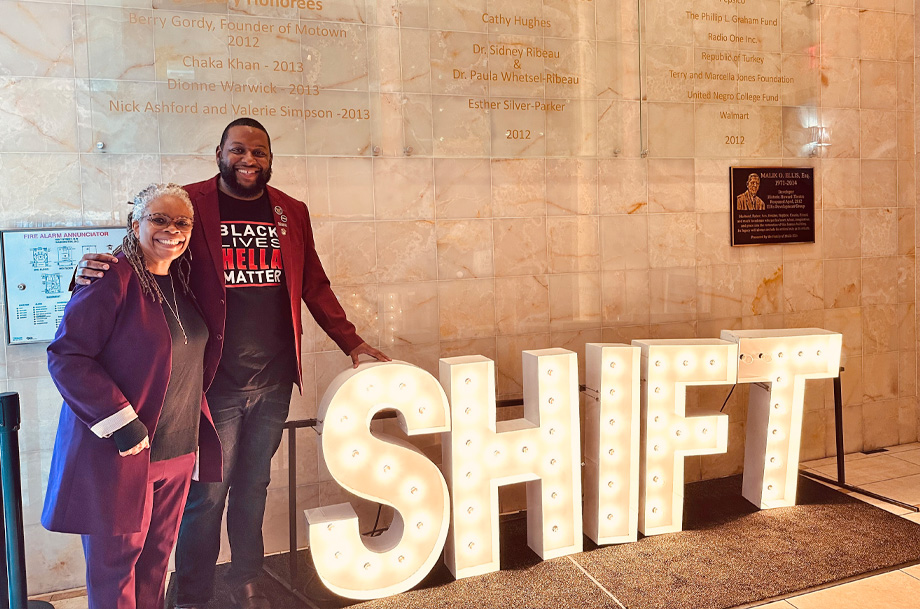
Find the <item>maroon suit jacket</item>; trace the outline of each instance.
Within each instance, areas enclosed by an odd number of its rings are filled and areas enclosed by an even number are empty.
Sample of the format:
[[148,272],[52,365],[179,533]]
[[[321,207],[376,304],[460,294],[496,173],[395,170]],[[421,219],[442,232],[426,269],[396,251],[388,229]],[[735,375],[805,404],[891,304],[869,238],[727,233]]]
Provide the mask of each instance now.
[[[61,410],[41,524],[50,530],[68,533],[122,535],[140,530],[145,502],[150,450],[128,457],[120,457],[113,439],[95,435],[89,428],[131,406],[153,439],[164,400],[171,368],[171,337],[162,306],[143,293],[133,267],[120,255],[121,261],[92,285],[76,289],[66,308],[55,338],[48,347],[49,371],[65,402]],[[220,481],[222,472],[221,448],[206,401],[202,394],[199,433],[199,480]],[[206,356],[205,369],[217,365]]]
[[[316,251],[309,215],[305,204],[268,185],[267,190],[277,228],[290,306],[298,364],[298,385],[302,386],[301,340],[303,332],[300,300],[305,303],[318,324],[334,341],[347,354],[363,342],[350,322],[332,290]],[[206,353],[205,386],[209,386],[214,377],[222,348],[226,314],[226,290],[224,276],[217,180],[216,176],[208,180],[185,186],[194,206],[195,224],[189,247],[192,257],[191,287],[203,311],[211,335]]]

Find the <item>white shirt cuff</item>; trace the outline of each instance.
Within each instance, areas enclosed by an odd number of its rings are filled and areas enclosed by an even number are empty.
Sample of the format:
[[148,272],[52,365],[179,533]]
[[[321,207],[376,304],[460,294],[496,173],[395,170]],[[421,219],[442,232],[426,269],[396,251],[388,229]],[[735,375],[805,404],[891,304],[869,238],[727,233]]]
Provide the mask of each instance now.
[[137,414],[130,404],[114,414],[109,416],[89,428],[96,435],[101,438],[109,437],[113,433],[137,418]]

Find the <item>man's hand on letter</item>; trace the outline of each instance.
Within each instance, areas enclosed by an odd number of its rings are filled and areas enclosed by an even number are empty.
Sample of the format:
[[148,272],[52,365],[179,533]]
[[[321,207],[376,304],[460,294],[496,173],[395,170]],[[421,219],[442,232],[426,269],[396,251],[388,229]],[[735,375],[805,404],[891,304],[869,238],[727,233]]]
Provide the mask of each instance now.
[[74,280],[75,284],[82,285],[89,285],[94,280],[102,277],[109,268],[109,263],[117,263],[117,259],[113,255],[102,253],[88,253],[83,255],[77,266]]
[[366,354],[380,361],[391,361],[391,358],[377,349],[372,347],[365,342],[362,342],[361,344],[354,348],[350,354],[353,362],[353,367],[357,368],[359,364],[359,355]]

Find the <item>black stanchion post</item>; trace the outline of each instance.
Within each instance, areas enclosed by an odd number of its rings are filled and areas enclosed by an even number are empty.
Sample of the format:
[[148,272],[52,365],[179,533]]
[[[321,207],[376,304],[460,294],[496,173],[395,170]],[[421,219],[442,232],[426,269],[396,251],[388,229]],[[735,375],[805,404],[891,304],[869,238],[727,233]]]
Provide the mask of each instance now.
[[10,609],[54,609],[50,603],[28,600],[26,574],[21,489],[21,478],[18,435],[20,424],[20,405],[18,393],[12,392],[0,393],[0,483],[3,499],[3,520],[5,533],[9,604]]
[[[8,590],[7,563],[5,550],[0,551],[0,590]],[[0,548],[6,548],[5,536],[5,527],[2,516],[0,519]],[[10,609],[8,595],[0,594],[0,609]],[[3,504],[2,486],[0,486],[0,505]]]
[[842,393],[841,378],[840,376],[845,369],[841,366],[837,375],[833,380],[835,412],[835,429],[836,455],[838,482],[842,484],[846,484],[845,475],[845,459],[844,442]]

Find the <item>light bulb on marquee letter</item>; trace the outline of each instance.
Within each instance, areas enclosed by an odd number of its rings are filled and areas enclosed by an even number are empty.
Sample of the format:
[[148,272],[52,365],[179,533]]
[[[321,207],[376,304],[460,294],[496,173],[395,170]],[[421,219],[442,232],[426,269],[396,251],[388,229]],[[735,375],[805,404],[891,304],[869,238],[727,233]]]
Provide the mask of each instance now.
[[746,428],[745,458],[742,491],[744,497],[760,508],[768,508],[795,505],[804,404],[805,379],[838,377],[843,335],[821,329],[807,328],[803,329],[722,331],[722,338],[739,344],[738,382],[751,383]]
[[368,363],[339,374],[327,390],[319,407],[318,418],[322,420],[322,455],[333,478],[345,489],[358,496],[394,507],[396,513],[390,528],[377,537],[362,537],[358,528],[358,519],[350,503],[305,511],[313,560],[321,581],[336,594],[352,599],[373,599],[406,591],[427,575],[439,557],[446,538],[450,515],[448,490],[444,479],[437,467],[416,448],[403,440],[370,431],[370,421],[377,412],[387,409],[396,410],[401,428],[409,435],[443,432],[449,430],[449,405],[439,382],[426,371],[406,363],[394,361],[390,363]]
[[690,385],[734,384],[736,377],[737,344],[716,339],[686,339],[681,340],[645,340],[632,342],[641,348],[643,389],[641,398],[643,458],[640,467],[640,486],[639,529],[645,536],[680,531],[682,526],[684,483],[684,456],[726,453],[728,436],[728,416],[721,414],[686,418],[686,387]]
[[582,539],[579,411],[576,354],[563,348],[523,352],[524,392],[524,419],[496,422],[494,362],[480,355],[441,359],[440,380],[451,400],[451,431],[442,440],[443,468],[450,484],[454,517],[445,550],[445,562],[457,579],[499,570],[498,489],[499,485],[526,482],[528,518],[528,544],[543,560],[582,551]]
[[586,394],[585,457],[585,490],[584,523],[585,534],[597,544],[623,543],[637,540],[639,476],[640,393],[639,389],[640,347],[618,344],[587,343],[586,348]]

